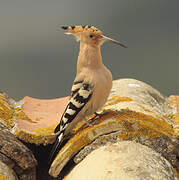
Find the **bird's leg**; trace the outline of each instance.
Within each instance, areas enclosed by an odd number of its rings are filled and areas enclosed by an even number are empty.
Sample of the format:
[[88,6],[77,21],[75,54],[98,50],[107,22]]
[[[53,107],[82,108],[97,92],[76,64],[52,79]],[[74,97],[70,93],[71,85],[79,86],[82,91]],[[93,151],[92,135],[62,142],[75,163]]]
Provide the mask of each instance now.
[[85,127],[91,127],[93,124],[88,121],[87,118],[84,118],[86,124]]
[[94,115],[95,113],[95,117],[96,117],[100,115],[100,113],[95,112]]
[[96,120],[94,119],[100,118],[108,113],[107,110],[106,112],[99,113],[95,112],[94,114],[96,115],[90,120]]
[[87,118],[84,118],[86,124],[85,127],[90,127],[98,123],[97,119],[100,118],[108,113],[108,112],[99,113],[95,112],[94,114],[96,115],[92,118],[87,120]]
[[92,118],[84,118],[85,122],[86,123],[84,127],[86,128],[87,127],[91,127],[95,124],[96,124],[95,120],[99,117],[100,114],[94,113],[96,115]]

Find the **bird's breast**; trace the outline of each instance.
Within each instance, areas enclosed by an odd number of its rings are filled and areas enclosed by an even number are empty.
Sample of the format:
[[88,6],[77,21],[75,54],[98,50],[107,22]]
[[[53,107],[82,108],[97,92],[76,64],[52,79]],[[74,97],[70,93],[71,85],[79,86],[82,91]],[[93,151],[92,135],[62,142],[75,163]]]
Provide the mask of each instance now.
[[[106,102],[112,87],[112,76],[110,71],[105,67],[104,69],[97,71],[93,73],[94,79],[93,78],[94,85],[94,89],[92,97],[92,101],[93,111],[96,111],[100,109]],[[96,76],[96,80],[95,78]]]

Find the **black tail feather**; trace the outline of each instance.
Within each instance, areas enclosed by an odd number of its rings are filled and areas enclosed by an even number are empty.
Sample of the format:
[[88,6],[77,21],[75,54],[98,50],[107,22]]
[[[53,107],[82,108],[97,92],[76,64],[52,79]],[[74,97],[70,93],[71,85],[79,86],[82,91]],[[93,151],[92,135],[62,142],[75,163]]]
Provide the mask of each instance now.
[[61,144],[62,146],[63,140],[62,138],[59,142],[59,136],[63,136],[63,135],[61,132],[56,138],[55,144],[54,144],[50,153],[49,160],[49,165],[56,156],[60,149]]

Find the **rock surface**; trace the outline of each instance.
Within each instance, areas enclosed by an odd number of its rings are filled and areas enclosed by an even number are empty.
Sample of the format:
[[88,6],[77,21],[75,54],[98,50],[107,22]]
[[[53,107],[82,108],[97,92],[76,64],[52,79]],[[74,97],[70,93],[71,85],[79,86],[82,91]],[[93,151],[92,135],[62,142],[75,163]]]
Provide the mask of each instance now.
[[[73,136],[60,150],[52,164],[49,173],[53,176],[62,178],[61,175],[66,173],[65,169],[70,169],[72,160],[78,165],[74,168],[77,172],[81,163],[87,159],[89,155],[101,148],[109,145],[109,143],[115,144],[124,141],[131,141],[132,144],[138,142],[135,146],[143,146],[152,150],[160,155],[160,159],[167,159],[159,161],[164,163],[161,168],[167,164],[167,160],[170,164],[169,169],[170,178],[174,178],[173,173],[179,174],[179,96],[171,96],[168,98],[149,85],[140,81],[133,79],[121,79],[113,81],[113,87],[107,102],[101,111],[101,115],[96,117],[92,116],[88,119],[93,126],[88,127],[84,121],[80,122],[72,131]],[[40,180],[45,178],[49,180],[54,179],[47,176],[47,165],[41,161],[44,157],[49,155],[50,145],[48,147],[42,146],[54,142],[55,138],[53,131],[58,123],[67,103],[69,97],[45,100],[36,99],[27,96],[20,101],[16,102],[5,94],[0,94],[0,144],[0,161],[6,165],[15,172],[20,180],[31,180],[36,178],[35,169],[36,163],[31,153],[17,138],[25,141],[39,159],[39,173],[43,168],[45,172],[43,176],[39,176]],[[45,153],[37,153],[40,149]],[[0,178],[6,178],[1,173]],[[130,177],[130,171],[126,171],[128,174]],[[143,172],[141,177],[147,174]],[[113,170],[118,172],[117,167]],[[160,170],[165,173],[165,169]],[[127,162],[131,162],[129,158]],[[131,151],[134,155],[136,153]],[[9,129],[5,128],[6,125]],[[93,163],[95,164],[95,159]],[[174,168],[174,170],[170,166]]]
[[18,180],[18,179],[14,171],[8,166],[2,162],[0,160],[0,180]]
[[161,94],[155,89],[145,83],[132,79],[121,79],[119,80],[113,81],[113,85],[112,90],[107,102],[100,113],[106,113],[94,119],[89,118],[89,122],[93,123],[93,126],[87,127],[84,121],[81,122],[73,129],[74,137],[69,140],[60,150],[50,168],[49,172],[52,176],[57,177],[63,169],[70,159],[74,159],[75,162],[78,163],[94,150],[103,146],[109,142],[116,143],[114,142],[130,140],[138,142],[151,148],[169,161],[174,168],[179,172],[179,143],[178,138],[179,136],[177,126],[179,122],[179,117],[177,113],[174,109],[176,105],[176,101],[173,101]]
[[[7,174],[9,174],[9,177],[21,180],[34,180],[36,177],[35,172],[36,174],[36,167],[37,163],[31,151],[21,142],[12,134],[8,128],[1,124],[0,125],[0,159],[1,165],[0,163],[0,168],[2,171],[0,174],[5,176],[8,178]],[[6,174],[2,174],[5,173],[6,171]]]
[[91,153],[80,163],[71,171],[65,180],[110,180],[108,179],[115,180],[172,180],[177,179],[174,174],[173,169],[169,162],[162,157],[157,153],[151,149],[141,144],[129,141],[122,141],[124,142],[119,142],[110,145],[106,145],[95,150]]
[[17,113],[18,119],[14,121],[16,125],[13,129],[15,135],[24,141],[29,143],[33,143],[38,145],[42,144],[46,145],[54,142],[55,138],[53,131],[59,122],[59,120],[65,108],[65,106],[69,98],[69,97],[60,98],[54,99],[37,99],[26,96],[21,100],[22,104],[22,106],[21,110]]

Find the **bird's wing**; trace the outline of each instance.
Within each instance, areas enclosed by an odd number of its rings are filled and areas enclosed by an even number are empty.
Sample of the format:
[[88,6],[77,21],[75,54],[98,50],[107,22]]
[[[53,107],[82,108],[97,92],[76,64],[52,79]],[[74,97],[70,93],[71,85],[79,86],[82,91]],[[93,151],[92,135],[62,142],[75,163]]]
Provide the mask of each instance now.
[[65,131],[68,126],[68,124],[72,122],[74,118],[76,118],[78,114],[85,106],[90,99],[93,93],[93,85],[89,83],[87,83],[83,81],[75,81],[72,87],[71,93],[71,97],[65,110],[63,114],[60,122],[57,126],[54,131],[55,133],[59,133],[57,136],[56,141],[52,149],[50,158],[51,160],[53,156],[56,151],[60,146],[64,139],[63,139]]
[[67,106],[63,114],[60,122],[57,126],[54,131],[55,133],[60,132],[60,135],[62,131],[64,132],[69,123],[71,123],[73,120],[78,114],[90,99],[92,95],[93,91],[93,85],[89,83],[87,83],[83,81],[75,81],[72,87],[71,92],[71,96]]

